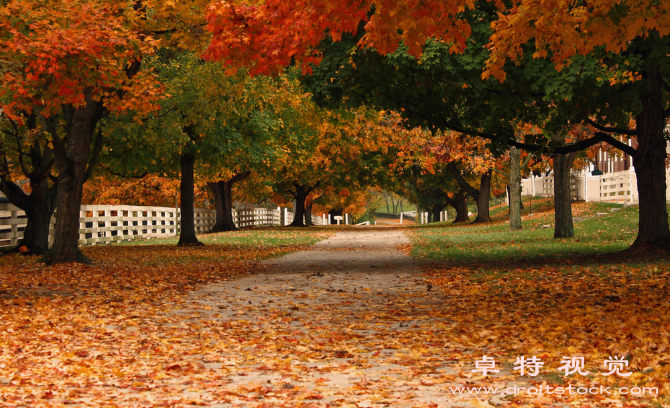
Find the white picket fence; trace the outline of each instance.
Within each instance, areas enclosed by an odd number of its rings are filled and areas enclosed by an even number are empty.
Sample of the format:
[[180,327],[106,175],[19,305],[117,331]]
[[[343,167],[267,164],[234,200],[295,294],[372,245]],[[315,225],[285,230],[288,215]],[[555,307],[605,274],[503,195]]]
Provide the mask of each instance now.
[[[127,240],[170,237],[177,236],[181,218],[179,209],[167,207],[126,206],[124,205],[82,205],[80,213],[79,245],[104,244]],[[255,209],[233,210],[233,219],[238,228],[245,228],[267,226],[285,226],[293,220],[293,213],[283,209],[253,208]],[[16,245],[18,241],[23,235],[23,230],[26,225],[25,212],[9,203],[0,203],[0,247]],[[195,224],[196,234],[210,232],[215,223],[215,210],[203,209],[195,209]],[[49,237],[49,245],[53,245],[55,220],[52,216]],[[312,220],[315,225],[323,225],[322,217],[312,215]]]
[[[613,172],[595,176],[589,175],[573,175],[571,178],[571,190],[573,199],[597,202],[630,203],[638,203],[639,199],[636,174],[633,168],[617,172]],[[522,180],[522,195],[529,196],[542,196],[549,197],[553,196],[553,174],[545,177],[532,176]],[[670,187],[670,169],[666,169],[666,185]],[[666,199],[670,201],[670,188],[666,188]]]

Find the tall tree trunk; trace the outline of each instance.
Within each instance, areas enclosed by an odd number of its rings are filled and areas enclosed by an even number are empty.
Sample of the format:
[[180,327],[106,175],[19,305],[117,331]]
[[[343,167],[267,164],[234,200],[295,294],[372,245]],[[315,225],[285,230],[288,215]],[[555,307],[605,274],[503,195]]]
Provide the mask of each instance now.
[[480,178],[480,186],[479,191],[476,198],[477,210],[477,216],[472,223],[484,223],[491,222],[489,207],[491,181],[492,177],[492,170],[489,169],[486,173],[482,174]]
[[[231,217],[226,216],[227,212],[225,206],[225,201],[223,195],[224,181],[219,181],[217,182],[208,182],[207,186],[213,197],[215,206],[216,216],[216,220],[211,232],[219,232],[236,230],[237,228],[233,222],[232,228],[229,223],[232,221]],[[232,214],[232,207],[231,209],[231,216]]]
[[70,262],[91,263],[90,259],[84,256],[78,248],[81,200],[83,195],[83,185],[93,166],[89,163],[94,131],[105,111],[101,102],[94,101],[91,96],[87,95],[85,105],[77,108],[69,106],[63,109],[68,122],[67,141],[53,137],[55,161],[58,169],[57,190],[57,211],[54,242],[53,249],[41,260],[48,264]]
[[[50,221],[55,209],[57,188],[55,184],[49,188],[49,176],[54,163],[52,149],[41,146],[39,140],[33,140],[32,146],[25,153],[23,147],[24,140],[15,128],[14,136],[17,143],[18,154],[29,157],[32,166],[30,171],[26,166],[21,166],[24,176],[29,179],[31,187],[31,195],[27,194],[14,182],[9,168],[8,155],[3,142],[0,139],[0,190],[10,202],[25,212],[26,218],[26,224],[23,236],[16,247],[9,249],[4,252],[18,251],[23,245],[29,249],[28,254],[42,254],[48,251],[48,238]],[[40,130],[37,114],[27,115],[25,126],[32,131]],[[50,129],[57,133],[55,120]],[[25,163],[25,157],[21,163]]]
[[41,254],[48,251],[48,241],[50,222],[56,207],[56,198],[57,186],[48,187],[48,177],[40,177],[42,178],[30,180],[32,191],[30,195],[25,194],[17,184],[7,180],[0,182],[0,189],[10,201],[13,204],[25,212],[26,216],[26,223],[23,236],[16,247],[9,251],[18,250],[19,247],[24,246],[28,248],[30,254]]
[[440,214],[441,212],[444,208],[444,204],[434,204],[431,209],[431,222],[439,222],[440,220]]
[[305,205],[305,201],[309,193],[306,188],[306,187],[295,183],[295,194],[296,204],[294,210],[294,221],[288,226],[299,227],[304,227]]
[[449,162],[446,166],[462,190],[473,198],[477,205],[477,216],[473,223],[478,223],[491,222],[489,210],[489,206],[490,190],[492,170],[489,169],[486,173],[482,174],[480,178],[480,188],[478,190],[471,186],[463,177],[453,162]]
[[307,205],[305,205],[305,225],[308,226],[314,226],[314,224],[312,221],[312,205],[311,203]]
[[658,67],[646,70],[646,77],[650,85],[648,92],[642,99],[642,111],[636,117],[636,129],[638,145],[633,162],[636,174],[639,198],[639,225],[637,237],[630,249],[661,248],[670,249],[670,233],[666,200],[666,178],[665,174],[666,144],[663,134],[665,126],[662,93],[662,80]]
[[224,181],[220,181],[212,183],[207,183],[214,196],[216,209],[216,222],[212,230],[214,232],[235,231],[239,229],[235,224],[232,212],[232,204],[233,200],[232,195],[232,188],[234,184],[247,178],[252,172],[245,172],[236,174],[228,180]]
[[509,198],[510,230],[514,231],[522,229],[521,218],[521,176],[520,161],[521,153],[519,149],[515,147],[510,147],[510,169],[508,186]]
[[47,178],[44,178],[35,183],[31,180],[32,193],[28,198],[28,206],[25,210],[27,218],[27,224],[24,230],[24,235],[18,246],[26,246],[30,253],[46,253],[48,250],[48,242],[50,222],[56,208],[57,186],[49,187]]
[[456,216],[453,223],[460,223],[469,221],[469,219],[466,196],[467,197],[464,191],[460,190],[455,193],[453,199],[446,195],[445,196],[445,202],[456,210]]
[[567,238],[574,237],[574,229],[571,208],[572,199],[570,188],[571,184],[570,177],[570,172],[576,153],[563,154],[553,153],[554,173],[554,197],[555,219],[555,225],[554,238]]
[[180,162],[181,166],[180,196],[181,200],[180,207],[181,212],[180,221],[180,234],[178,246],[187,246],[204,245],[197,239],[195,230],[194,209],[194,179],[195,155],[191,153],[182,153]]

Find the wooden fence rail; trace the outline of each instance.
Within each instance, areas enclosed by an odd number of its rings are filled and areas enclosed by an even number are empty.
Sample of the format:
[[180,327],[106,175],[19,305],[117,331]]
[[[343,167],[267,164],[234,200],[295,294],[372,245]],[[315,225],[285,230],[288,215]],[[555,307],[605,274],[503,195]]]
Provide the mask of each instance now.
[[[126,206],[124,205],[82,205],[80,213],[79,245],[104,244],[127,240],[170,237],[178,235],[180,222],[180,209],[169,207]],[[285,226],[293,220],[293,214],[283,209],[254,208],[254,209],[233,210],[233,220],[239,228],[278,226]],[[22,236],[26,224],[25,212],[9,203],[0,203],[0,246],[14,246]],[[210,232],[215,224],[215,210],[203,209],[195,209],[195,229],[198,234]],[[49,246],[53,245],[55,221],[55,213],[51,220],[49,235]],[[317,225],[322,225],[322,217],[312,216],[312,222]]]

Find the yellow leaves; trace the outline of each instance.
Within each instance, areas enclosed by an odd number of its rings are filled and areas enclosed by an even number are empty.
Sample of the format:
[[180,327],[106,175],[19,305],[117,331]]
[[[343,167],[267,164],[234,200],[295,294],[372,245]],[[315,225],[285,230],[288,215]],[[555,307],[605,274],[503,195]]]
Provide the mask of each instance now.
[[449,47],[449,53],[452,54],[463,52],[460,44],[456,43]]
[[546,58],[547,56],[547,51],[546,49],[542,49],[533,53],[532,58],[535,59],[542,58]]
[[477,398],[470,400],[471,405],[475,408],[494,408],[494,406],[490,404],[487,400],[481,400]]

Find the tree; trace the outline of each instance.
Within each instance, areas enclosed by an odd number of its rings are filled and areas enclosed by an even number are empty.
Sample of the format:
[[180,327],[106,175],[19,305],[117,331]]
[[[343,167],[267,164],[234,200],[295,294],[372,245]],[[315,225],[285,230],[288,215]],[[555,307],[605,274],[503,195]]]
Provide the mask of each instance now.
[[[533,0],[522,0],[506,11],[493,25],[495,32],[488,47],[493,50],[484,75],[504,80],[506,61],[520,61],[524,54],[523,44],[532,43],[536,47],[532,58],[549,58],[563,71],[580,68],[586,55],[596,56],[602,69],[596,80],[609,99],[589,112],[602,120],[590,120],[592,125],[602,134],[612,133],[635,137],[639,146],[635,149],[624,143],[611,143],[632,156],[636,174],[640,201],[638,235],[631,249],[654,248],[670,248],[670,233],[666,203],[665,164],[666,160],[664,130],[669,116],[668,99],[670,89],[668,85],[670,45],[670,4],[651,0],[614,2],[603,0],[576,3],[565,0],[559,0],[549,3]],[[629,127],[626,115],[617,114],[612,108],[634,115],[634,128]],[[545,24],[546,8],[551,7],[551,24]]]
[[[462,188],[464,183],[470,190],[481,191],[472,187],[476,178],[476,173],[484,170],[485,176],[490,179],[489,171],[481,156],[471,153],[479,147],[485,150],[484,143],[480,140],[473,143],[466,143],[467,147],[454,142],[460,138],[453,132],[437,132],[437,136],[421,128],[412,128],[395,132],[392,142],[394,149],[394,155],[388,167],[392,172],[394,178],[402,181],[399,190],[422,208],[428,209],[433,220],[439,219],[439,213],[448,205],[453,207],[456,211],[455,223],[465,222],[469,221],[467,202],[468,193]],[[461,180],[457,181],[449,167],[454,159],[459,161],[463,159],[466,167],[471,167],[475,172],[468,171],[463,175],[456,170]],[[488,199],[485,205],[488,210]]]
[[[476,218],[472,223],[490,222],[489,205],[493,167],[499,167],[500,159],[496,159],[488,148],[486,140],[479,138],[468,138],[461,134],[451,131],[424,132],[420,134],[424,137],[414,137],[405,142],[405,146],[400,146],[401,150],[409,150],[411,154],[398,155],[398,160],[403,161],[405,157],[415,157],[423,154],[423,159],[418,162],[411,160],[405,163],[413,166],[419,163],[422,171],[431,173],[442,172],[448,172],[461,190],[474,199],[478,209]],[[478,188],[477,189],[471,179],[479,179]],[[438,186],[434,191],[441,191],[443,187]],[[430,193],[435,198],[437,193]],[[461,207],[460,203],[454,207]],[[439,215],[439,210],[435,211]]]
[[[215,198],[217,210],[217,220],[213,232],[237,230],[232,215],[232,197],[233,185],[254,174],[258,177],[265,178],[271,172],[270,167],[288,153],[282,147],[286,139],[297,135],[288,133],[286,125],[292,123],[297,113],[296,108],[306,102],[307,97],[294,78],[295,74],[289,73],[274,79],[266,76],[257,76],[252,78],[240,71],[236,80],[240,82],[239,92],[233,93],[231,89],[221,95],[235,114],[226,116],[223,126],[234,131],[226,139],[209,148],[208,169],[207,177]],[[220,82],[224,84],[226,76],[220,67],[218,73]]]
[[159,88],[154,86],[152,74],[139,71],[141,56],[152,53],[153,43],[135,28],[121,5],[100,1],[52,1],[46,8],[42,1],[11,1],[0,9],[3,17],[0,21],[0,58],[3,62],[2,99],[6,101],[1,107],[10,118],[22,124],[27,116],[35,114],[51,128],[46,133],[53,150],[55,164],[58,172],[57,217],[53,252],[44,259],[49,263],[87,261],[78,249],[79,210],[86,173],[91,166],[93,140],[99,121],[106,116],[133,108],[140,110],[154,110]]
[[[0,190],[12,203],[25,212],[26,218],[26,225],[22,239],[9,251],[16,251],[22,246],[26,246],[31,254],[40,254],[48,251],[48,238],[51,218],[56,207],[57,185],[52,170],[54,161],[52,150],[40,135],[41,129],[34,114],[28,116],[25,124],[21,126],[14,120],[1,113],[1,129],[3,133],[0,137]],[[26,177],[29,183],[30,192],[26,193],[16,181],[17,177]]]
[[329,112],[318,108],[310,101],[306,99],[300,105],[300,109],[293,117],[293,121],[284,123],[287,134],[292,135],[281,148],[292,153],[275,163],[270,182],[276,192],[292,196],[295,202],[293,226],[304,226],[305,201],[313,192],[317,197],[326,191],[357,191],[374,184],[385,170],[381,163],[381,158],[387,151],[392,133],[399,129],[400,119],[398,115],[361,109],[349,111]]
[[[453,130],[472,136],[483,137],[529,150],[552,155],[564,165],[556,166],[556,237],[573,237],[570,203],[562,200],[570,162],[568,155],[605,141],[631,154],[635,151],[606,132],[619,129],[593,122],[601,130],[589,139],[565,143],[570,125],[592,120],[589,116],[595,114],[582,106],[576,109],[571,93],[583,92],[590,103],[603,102],[601,94],[593,87],[571,88],[559,77],[551,74],[555,65],[541,59],[525,59],[522,64],[498,64],[480,79],[482,65],[492,51],[499,62],[504,60],[506,46],[518,54],[534,30],[525,30],[524,24],[539,24],[533,29],[539,33],[542,49],[557,41],[567,49],[571,49],[570,35],[558,34],[561,29],[544,30],[544,17],[553,3],[531,0],[512,7],[502,18],[498,13],[505,10],[505,2],[468,4],[470,10],[461,9],[459,25],[440,31],[429,33],[437,20],[444,22],[443,14],[424,13],[428,9],[438,10],[442,6],[427,2],[409,5],[402,2],[368,9],[370,20],[355,13],[340,18],[340,12],[348,8],[309,8],[304,12],[292,3],[277,5],[272,2],[257,6],[229,6],[219,2],[210,8],[209,21],[214,36],[207,57],[243,64],[256,61],[255,69],[272,71],[292,58],[302,63],[305,72],[314,68],[306,65],[327,59],[322,42],[332,32],[330,39],[336,42],[353,40],[354,47],[346,47],[345,63],[336,64],[325,80],[331,83],[341,82],[354,91],[342,96],[350,101],[352,95],[389,101],[405,109],[406,114],[427,126]],[[622,2],[622,11],[601,0],[586,6],[594,15],[603,10],[611,15],[594,25],[600,28],[608,18],[613,23],[603,31],[618,39],[647,32],[657,21],[644,23],[645,13]],[[579,6],[566,1],[559,1],[567,33],[583,33],[588,39],[601,32],[590,27]],[[382,93],[378,88],[379,81],[343,81],[332,73],[344,72],[344,78],[359,66],[359,55],[372,56],[367,68],[380,78],[385,78]],[[517,142],[513,125],[518,122],[533,123],[546,131],[523,143]],[[584,72],[571,72],[568,83],[576,83],[583,73],[599,75],[602,70],[596,57],[589,56]],[[667,57],[668,53],[657,48],[648,59],[656,67],[669,65],[652,62]],[[656,234],[644,232],[652,228],[652,217],[641,216],[640,235]],[[507,79],[504,84],[493,85],[489,73],[502,72],[503,68]],[[648,14],[658,20],[665,9],[657,4],[649,3]],[[660,200],[665,195],[659,190],[654,193],[655,204],[648,206],[666,212]],[[314,22],[299,30],[285,30],[300,20]],[[460,31],[463,42],[444,40],[460,28],[468,28]],[[611,77],[616,79],[625,61],[612,64]],[[655,176],[660,177],[660,143],[652,149],[658,157]],[[489,23],[500,18],[499,31],[491,36]],[[646,214],[649,200],[641,198],[641,213]],[[399,15],[377,23],[376,16]],[[600,39],[583,48],[585,53],[590,52]],[[598,118],[614,119],[601,113],[612,109],[600,109]],[[647,42],[638,49],[654,50]],[[663,107],[655,110],[657,118],[661,119]],[[655,120],[655,129],[661,129],[662,120]],[[445,58],[456,51],[464,51],[453,58]],[[386,55],[387,63],[372,54]],[[357,38],[342,34],[362,32]],[[488,50],[481,47],[490,40],[492,45]],[[355,28],[353,22],[358,16],[361,24]],[[356,3],[361,7],[371,7],[371,3]],[[496,46],[504,37],[508,41],[501,46]],[[407,75],[406,65],[412,67],[411,75]],[[662,81],[657,79],[655,89],[659,89]],[[661,226],[664,236],[668,236],[665,226]],[[626,29],[623,20],[633,25]],[[278,44],[280,52],[270,49]],[[402,27],[403,23],[410,27],[407,32]],[[629,71],[625,78],[635,78]],[[239,57],[239,62],[232,61],[232,57]],[[436,79],[435,72],[444,74]],[[639,176],[648,181],[653,178]]]
[[271,0],[260,3],[217,1],[212,3],[207,10],[208,28],[214,36],[205,53],[207,59],[221,61],[232,70],[241,67],[252,67],[251,73],[277,74],[295,61],[307,72],[312,64],[317,63],[320,59],[318,52],[314,52],[321,41],[329,36],[338,42],[343,33],[357,33],[362,23],[366,33],[360,40],[360,45],[374,48],[383,54],[394,51],[402,41],[411,55],[420,56],[424,39],[434,37],[451,45],[452,51],[462,50],[470,33],[470,25],[458,15],[466,8],[474,5],[473,0],[459,0],[446,3],[434,0],[418,3],[405,0],[390,3],[372,0],[334,2],[327,0],[301,0],[290,2]]

